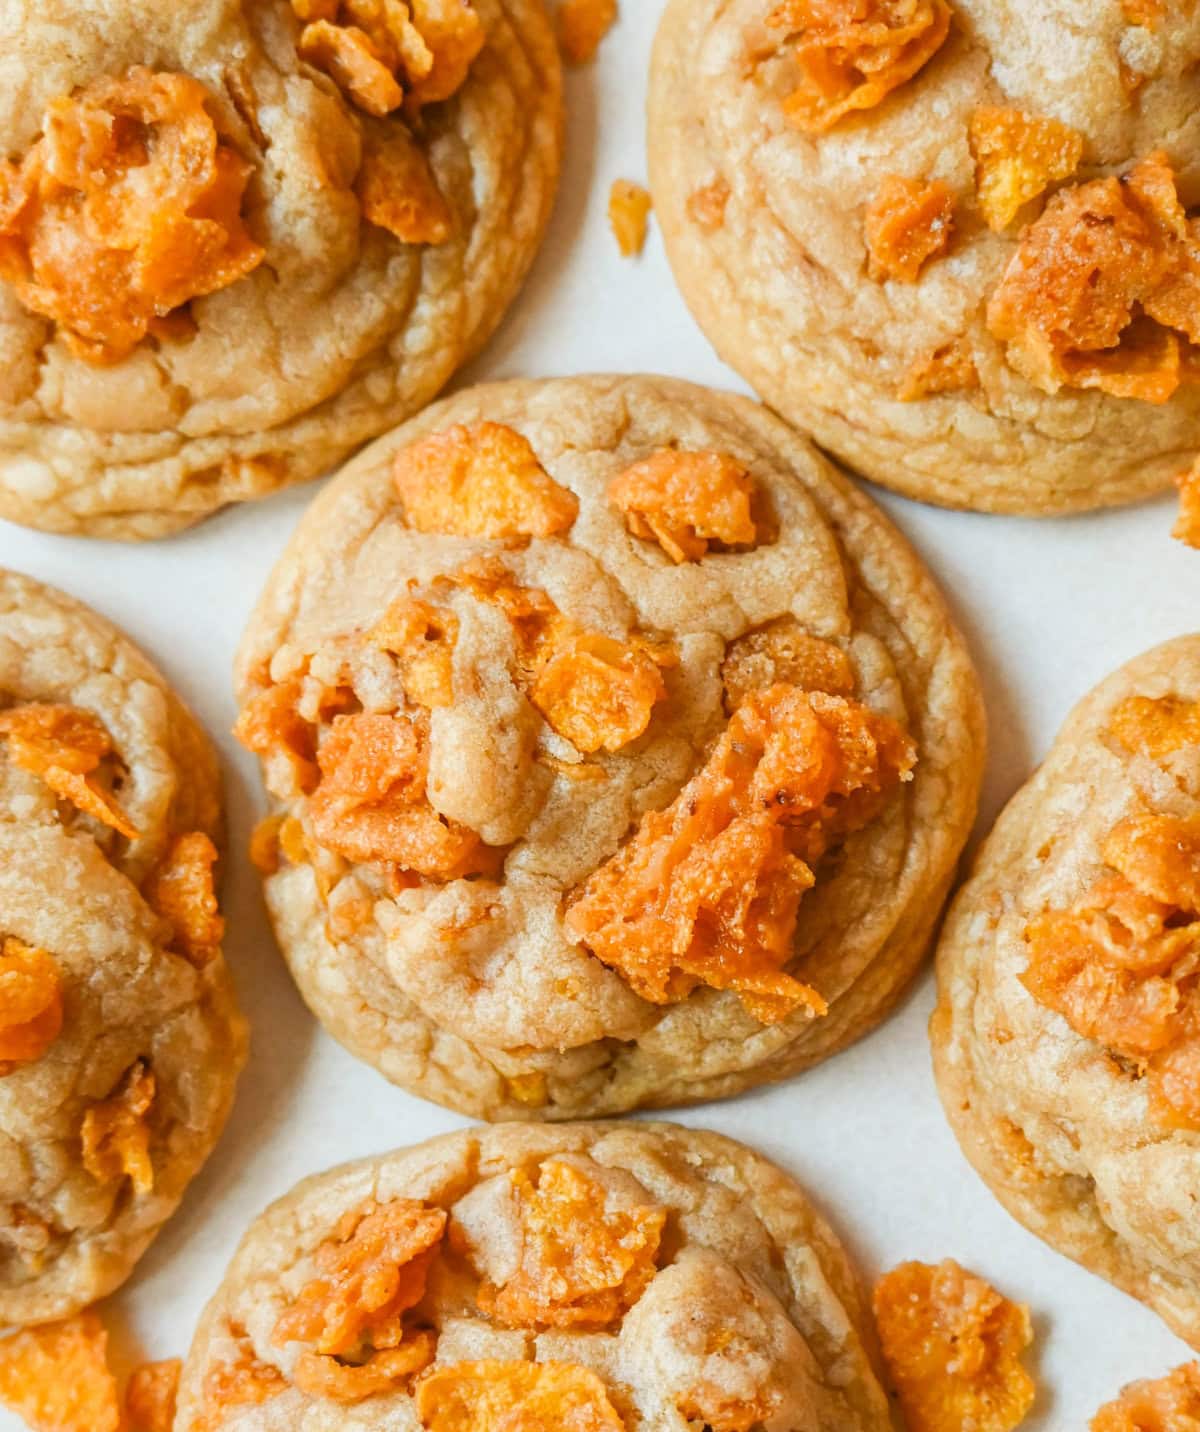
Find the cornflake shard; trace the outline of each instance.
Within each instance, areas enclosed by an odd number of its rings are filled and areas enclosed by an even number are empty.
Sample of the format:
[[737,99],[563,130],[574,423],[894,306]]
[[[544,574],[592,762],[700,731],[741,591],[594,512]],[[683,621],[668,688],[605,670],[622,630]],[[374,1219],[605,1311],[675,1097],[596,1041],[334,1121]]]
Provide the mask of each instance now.
[[1089,1424],[1091,1432],[1190,1432],[1200,1425],[1200,1362],[1190,1362],[1180,1366],[1162,1378],[1141,1380],[1127,1386],[1116,1399],[1101,1407]]
[[362,161],[355,187],[364,218],[370,223],[388,231],[402,242],[415,245],[441,245],[453,233],[453,212],[441,192],[425,152],[406,129],[398,125],[386,136],[371,130],[364,133]]
[[675,564],[702,559],[713,543],[728,547],[752,547],[758,539],[757,527],[751,511],[756,489],[753,478],[743,464],[726,454],[710,451],[685,451],[667,447],[625,469],[610,482],[607,490],[608,500],[624,514],[628,530],[636,537],[656,541]]
[[842,649],[807,632],[794,618],[784,617],[753,630],[730,644],[721,668],[726,708],[732,714],[752,693],[782,682],[802,689],[849,697],[855,693],[856,678],[850,659]]
[[1178,518],[1172,530],[1172,536],[1189,546],[1200,549],[1200,457],[1191,466],[1176,477],[1176,484],[1180,492]]
[[147,1117],[156,1096],[156,1078],[144,1060],[138,1060],[127,1072],[116,1090],[109,1098],[94,1105],[84,1115],[81,1131],[82,1161],[87,1172],[100,1183],[114,1183],[128,1177],[138,1195],[148,1194],[154,1187],[154,1170],[149,1151],[151,1133]]
[[647,237],[649,216],[653,206],[651,195],[643,186],[621,178],[613,182],[610,192],[608,209],[610,225],[622,257],[634,257],[643,251]]
[[870,277],[878,281],[892,279],[915,284],[925,263],[948,249],[952,232],[955,201],[952,191],[941,181],[930,182],[892,175],[886,177],[866,213],[864,232]]
[[397,658],[401,669],[406,695],[412,702],[429,709],[447,707],[453,703],[453,659],[459,627],[454,611],[406,596],[392,603],[383,617],[368,634],[368,641]]
[[724,225],[727,207],[732,192],[727,181],[719,177],[710,183],[692,192],[687,199],[687,214],[704,231],[715,232]]
[[8,758],[15,765],[40,777],[55,795],[131,841],[139,834],[113,797],[91,776],[114,751],[109,733],[92,713],[71,706],[37,703],[12,707],[0,713],[0,740],[6,741]]
[[910,1432],[959,1432],[968,1426],[975,1432],[1009,1432],[1023,1420],[1035,1398],[1035,1383],[1019,1362],[1021,1352],[1033,1341],[1028,1308],[1013,1303],[949,1259],[936,1266],[913,1262],[902,1264],[880,1280],[874,1292],[874,1309],[885,1361]]
[[919,400],[924,397],[950,392],[975,390],[981,385],[971,342],[965,337],[959,337],[940,345],[931,352],[914,361],[904,378],[897,393],[899,399],[906,402]]
[[241,1345],[237,1361],[214,1364],[206,1373],[203,1386],[203,1414],[188,1432],[216,1432],[224,1425],[226,1412],[240,1407],[261,1405],[287,1390],[288,1383],[279,1369],[255,1356],[243,1329],[233,1329]]
[[290,769],[295,789],[303,793],[311,792],[321,777],[316,761],[316,742],[314,728],[299,712],[303,681],[297,678],[266,686],[247,702],[234,727],[235,738],[247,749],[267,761],[282,758]]
[[596,1374],[585,1368],[561,1362],[528,1363],[487,1360],[434,1368],[416,1387],[416,1411],[426,1432],[539,1432],[548,1427],[565,1432],[625,1432],[625,1426]]
[[630,839],[580,887],[566,913],[567,930],[604,963],[618,971],[641,997],[659,1005],[679,1001],[700,985],[737,991],[748,1012],[761,1023],[774,1023],[801,1007],[818,1016],[827,1009],[819,993],[782,971],[792,955],[799,903],[816,878],[812,868],[841,837],[872,822],[897,784],[910,778],[917,753],[903,730],[893,721],[852,700],[781,684],[751,694],[735,713],[707,761],[666,810],[646,813]]
[[140,1365],[131,1375],[125,1391],[126,1413],[133,1432],[172,1432],[175,1420],[178,1389],[182,1366],[179,1358]]
[[146,899],[151,908],[172,927],[173,935],[171,948],[201,970],[218,955],[225,928],[215,893],[213,867],[219,855],[211,839],[201,831],[173,837],[162,862],[146,883]]
[[556,15],[559,46],[565,60],[572,65],[582,65],[591,61],[617,18],[618,12],[617,0],[560,0]]
[[0,948],[0,1078],[40,1058],[59,1036],[63,1022],[62,981],[57,963],[50,954],[10,937],[4,939]]
[[1057,120],[1026,114],[1018,109],[989,106],[976,109],[969,120],[968,137],[976,168],[978,202],[986,222],[994,232],[1008,228],[1023,206],[1039,196],[1052,184],[1068,178],[1076,171],[1083,154],[1083,135]]
[[49,104],[41,136],[18,165],[0,159],[0,273],[29,310],[56,323],[71,352],[90,363],[112,364],[126,357],[156,325],[192,299],[217,292],[254,271],[265,252],[250,236],[240,215],[252,167],[218,133],[208,109],[206,87],[189,76],[134,68],[121,78],[103,78]]
[[0,1403],[21,1417],[34,1432],[119,1432],[121,1413],[117,1385],[107,1363],[107,1334],[97,1316],[90,1309],[68,1320],[28,1328],[0,1340]]
[[1133,754],[1143,753],[1158,762],[1187,746],[1200,745],[1200,703],[1171,695],[1159,698],[1136,696],[1126,699],[1113,712],[1109,725],[1109,732],[1119,744]]

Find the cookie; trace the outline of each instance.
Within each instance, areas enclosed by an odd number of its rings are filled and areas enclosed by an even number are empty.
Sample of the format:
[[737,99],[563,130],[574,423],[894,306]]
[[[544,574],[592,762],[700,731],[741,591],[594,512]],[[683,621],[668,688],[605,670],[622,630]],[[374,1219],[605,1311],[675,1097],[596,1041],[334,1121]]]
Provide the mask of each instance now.
[[570,1427],[593,1432],[674,1432],[705,1425],[717,1432],[884,1432],[893,1425],[871,1361],[868,1321],[846,1253],[795,1182],[745,1146],[716,1135],[663,1124],[478,1127],[336,1169],[301,1183],[253,1223],[203,1317],[183,1371],[177,1432],[343,1427],[461,1432],[520,1426]]
[[43,529],[128,539],[156,537],[190,525],[225,504],[256,498],[326,471],[358,446],[427,402],[485,342],[510,304],[541,240],[556,186],[562,143],[561,70],[542,0],[214,0],[165,7],[154,0],[72,0],[51,10],[27,0],[0,2],[0,517]]
[[576,1117],[718,1097],[794,1073],[841,1048],[880,1020],[919,964],[974,812],[984,741],[974,669],[931,581],[896,530],[798,436],[756,403],[663,378],[594,377],[491,385],[461,393],[386,437],[350,464],[304,518],[251,619],[238,660],[241,740],[262,756],[273,808],[255,843],[277,936],[305,999],[336,1038],[408,1090],[486,1118]]
[[1082,27],[1070,0],[916,0],[896,7],[877,0],[668,0],[654,51],[649,109],[649,161],[655,209],[675,276],[694,315],[718,351],[771,405],[864,476],[920,500],[987,511],[1050,514],[1129,502],[1166,489],[1200,449],[1200,304],[1195,287],[1200,231],[1186,212],[1200,200],[1200,113],[1192,80],[1200,52],[1200,13],[1183,6],[1095,0]]
[[1046,1242],[1145,1302],[1193,1346],[1200,1347],[1200,1235],[1190,1211],[1197,1187],[1197,1131],[1200,1127],[1200,990],[1195,971],[1200,929],[1200,637],[1190,635],[1154,649],[1125,665],[1082,701],[1068,719],[1040,769],[1003,812],[947,918],[938,951],[939,1002],[931,1026],[936,1075],[945,1109],[968,1158],[1007,1209]]
[[67,1316],[122,1284],[205,1161],[226,1120],[247,1041],[220,948],[222,928],[211,881],[221,824],[219,773],[210,743],[161,676],[114,626],[65,596],[13,572],[0,573],[0,1052],[0,1324],[43,1322]]

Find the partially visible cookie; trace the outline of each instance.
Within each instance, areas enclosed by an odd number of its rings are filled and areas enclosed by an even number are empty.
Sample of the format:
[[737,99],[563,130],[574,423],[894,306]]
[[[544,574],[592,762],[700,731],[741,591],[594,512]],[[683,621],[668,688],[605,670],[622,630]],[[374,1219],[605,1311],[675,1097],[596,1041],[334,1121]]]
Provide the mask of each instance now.
[[846,1254],[794,1181],[750,1150],[718,1135],[655,1124],[524,1126],[467,1130],[307,1179],[254,1222],[202,1319],[183,1373],[177,1432],[203,1432],[410,1428],[441,1432],[536,1426],[595,1432],[748,1432],[884,1432],[893,1425],[871,1361],[868,1322]]
[[1200,639],[1192,635],[1156,648],[1124,666],[1081,702],[1066,722],[1042,767],[1003,812],[947,918],[938,950],[939,1003],[931,1024],[935,1069],[945,1109],[968,1158],[1009,1211],[1048,1243],[1147,1303],[1181,1336],[1200,1348],[1200,1230],[1193,1212],[1200,1167]]
[[0,572],[0,1324],[59,1319],[109,1293],[124,1281],[209,1154],[228,1114],[247,1039],[221,952],[222,927],[211,879],[221,828],[219,773],[210,743],[163,679],[115,627],[74,601],[21,575]]

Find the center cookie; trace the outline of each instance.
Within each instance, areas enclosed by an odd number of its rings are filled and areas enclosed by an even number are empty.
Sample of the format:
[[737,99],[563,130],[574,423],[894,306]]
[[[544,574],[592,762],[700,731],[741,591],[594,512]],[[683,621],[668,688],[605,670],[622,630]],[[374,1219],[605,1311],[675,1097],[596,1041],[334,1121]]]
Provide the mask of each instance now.
[[756,404],[665,379],[594,378],[481,387],[439,405],[360,456],[309,511],[252,619],[239,657],[240,738],[261,756],[275,809],[255,842],[278,937],[307,1001],[338,1038],[400,1085],[478,1115],[567,1117],[721,1096],[815,1063],[874,1025],[919,963],[974,811],[982,754],[982,720],[974,671],[931,583],[897,532],[798,437]]

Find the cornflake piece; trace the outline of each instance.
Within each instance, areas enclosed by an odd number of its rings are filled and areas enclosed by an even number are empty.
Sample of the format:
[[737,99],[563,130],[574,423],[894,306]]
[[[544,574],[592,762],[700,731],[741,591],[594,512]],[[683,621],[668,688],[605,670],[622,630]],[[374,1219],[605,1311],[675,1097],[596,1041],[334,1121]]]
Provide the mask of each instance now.
[[675,563],[701,560],[713,542],[728,546],[753,546],[757,539],[757,528],[752,513],[754,480],[744,465],[726,454],[709,451],[683,451],[667,447],[625,469],[608,484],[607,499],[624,514],[629,531],[636,537],[655,540]]
[[1018,1359],[1033,1337],[1028,1309],[1012,1302],[949,1259],[935,1267],[917,1262],[904,1263],[878,1281],[874,1295],[874,1308],[885,1362],[899,1398],[909,1432],[1008,1432],[1020,1424],[1035,1399],[1035,1384]]
[[456,425],[423,438],[401,450],[395,458],[394,478],[408,525],[418,531],[491,539],[530,537],[548,538],[570,528],[578,514],[578,500],[544,471],[527,439],[507,426],[485,421],[471,427]]
[[426,1432],[539,1432],[550,1427],[565,1432],[625,1432],[624,1424],[595,1373],[585,1368],[561,1362],[532,1363],[485,1360],[434,1368],[416,1387],[416,1411]]
[[1164,759],[1186,746],[1200,745],[1200,703],[1173,696],[1157,698],[1136,696],[1125,699],[1114,711],[1108,729],[1118,743],[1133,754],[1142,753],[1157,761]]
[[692,192],[689,196],[686,207],[689,217],[702,229],[712,232],[721,228],[725,220],[725,213],[731,193],[730,185],[722,178],[717,178],[709,184]]
[[107,1334],[96,1315],[90,1309],[64,1321],[28,1328],[0,1340],[0,1403],[20,1416],[34,1432],[117,1432],[121,1421],[117,1384],[107,1364]]
[[968,126],[969,145],[976,165],[978,203],[987,223],[994,232],[1008,228],[1022,207],[1045,191],[1051,184],[1068,178],[1076,171],[1083,153],[1083,135],[1055,119],[1028,115],[1015,108],[988,106],[973,111]]
[[1122,11],[1127,22],[1132,26],[1153,29],[1157,27],[1167,13],[1167,0],[1122,0]]
[[404,243],[418,245],[440,245],[450,237],[453,227],[453,214],[440,190],[426,154],[406,129],[397,126],[384,137],[371,130],[363,135],[363,157],[356,184],[356,191],[364,217],[369,223],[387,230]]
[[172,1432],[175,1419],[177,1396],[182,1365],[179,1358],[140,1365],[131,1375],[125,1391],[126,1412],[133,1432]]
[[111,738],[98,719],[89,712],[69,706],[39,703],[17,706],[0,713],[0,739],[6,740],[9,759],[19,767],[39,776],[55,795],[131,840],[139,834],[115,800],[91,775],[113,751]]
[[1200,549],[1200,458],[1175,478],[1180,494],[1179,515],[1171,535],[1189,546]]
[[261,1405],[286,1390],[289,1384],[277,1367],[256,1358],[243,1329],[233,1329],[241,1344],[240,1355],[235,1362],[214,1364],[206,1373],[203,1388],[203,1412],[201,1417],[188,1432],[217,1432],[224,1425],[226,1411],[240,1407]]
[[784,112],[792,123],[810,134],[825,133],[851,112],[878,106],[887,95],[914,76],[938,52],[949,32],[951,10],[944,0],[784,0],[768,18],[768,25],[798,34],[797,57],[803,76],[801,87],[784,101]]
[[48,953],[9,937],[0,945],[0,1077],[40,1058],[59,1036],[63,1022],[62,984],[57,963]]
[[411,701],[430,709],[449,706],[453,701],[453,657],[459,629],[458,619],[451,609],[435,606],[415,598],[405,597],[392,602],[381,621],[368,633],[368,641],[397,658],[401,669],[406,694]]
[[1141,1380],[1126,1386],[1117,1398],[1101,1407],[1089,1424],[1091,1432],[1196,1432],[1200,1427],[1200,1361],[1180,1365],[1162,1378]]
[[234,727],[233,735],[247,749],[265,759],[282,756],[291,768],[297,790],[306,794],[314,788],[320,778],[316,760],[316,741],[312,725],[301,716],[298,709],[303,683],[297,679],[268,685],[247,702]]
[[557,25],[559,46],[565,60],[571,65],[583,65],[593,59],[601,43],[617,19],[618,11],[617,0],[561,0],[557,10]]
[[154,1187],[154,1168],[149,1152],[151,1132],[146,1117],[156,1097],[156,1078],[144,1060],[138,1060],[129,1069],[115,1092],[107,1099],[92,1106],[85,1114],[81,1130],[82,1160],[86,1171],[100,1183],[110,1183],[129,1178],[137,1195],[147,1195]]
[[641,253],[644,247],[648,230],[648,220],[652,207],[652,197],[644,187],[631,181],[618,179],[611,186],[608,209],[610,225],[622,257],[633,257]]
[[118,362],[135,348],[155,322],[195,298],[223,289],[259,267],[265,251],[251,239],[240,216],[244,192],[253,167],[220,137],[206,106],[209,93],[199,81],[183,74],[158,74],[136,67],[120,78],[103,78],[51,103],[44,116],[41,136],[18,165],[0,160],[0,273],[29,310],[58,324],[72,353],[97,364]]
[[964,337],[959,337],[937,347],[930,353],[914,362],[901,384],[897,394],[899,400],[907,402],[942,393],[975,389],[981,386],[971,343]]
[[514,1275],[500,1288],[485,1284],[477,1297],[481,1309],[507,1325],[600,1329],[611,1325],[637,1302],[656,1272],[656,1257],[666,1218],[665,1210],[651,1206],[608,1210],[605,1189],[581,1170],[556,1158],[541,1164],[535,1183],[523,1169],[510,1175],[520,1209],[522,1231],[520,1263]]
[[928,182],[893,175],[886,177],[866,213],[864,236],[868,252],[869,275],[879,282],[891,277],[904,283],[916,283],[924,263],[947,249],[952,231],[955,200],[949,188],[940,181]]
[[150,878],[146,887],[146,899],[151,908],[173,928],[174,935],[171,947],[200,970],[219,954],[225,928],[214,889],[213,867],[219,855],[211,839],[201,831],[173,837],[163,861]]
[[739,707],[706,763],[665,810],[645,814],[630,840],[584,882],[566,916],[567,929],[604,963],[617,970],[642,998],[661,1005],[681,1000],[699,985],[737,991],[748,1012],[763,1024],[779,1021],[801,1005],[816,1016],[827,1010],[821,995],[781,970],[790,959],[800,900],[816,879],[812,867],[842,836],[873,821],[897,783],[909,779],[916,757],[912,744],[897,723],[853,701],[780,683],[752,695]]
[[752,630],[731,644],[721,667],[726,709],[734,712],[752,693],[782,682],[809,691],[818,691],[840,696],[853,696],[856,680],[849,658],[839,647],[811,635],[794,618],[785,617]]

